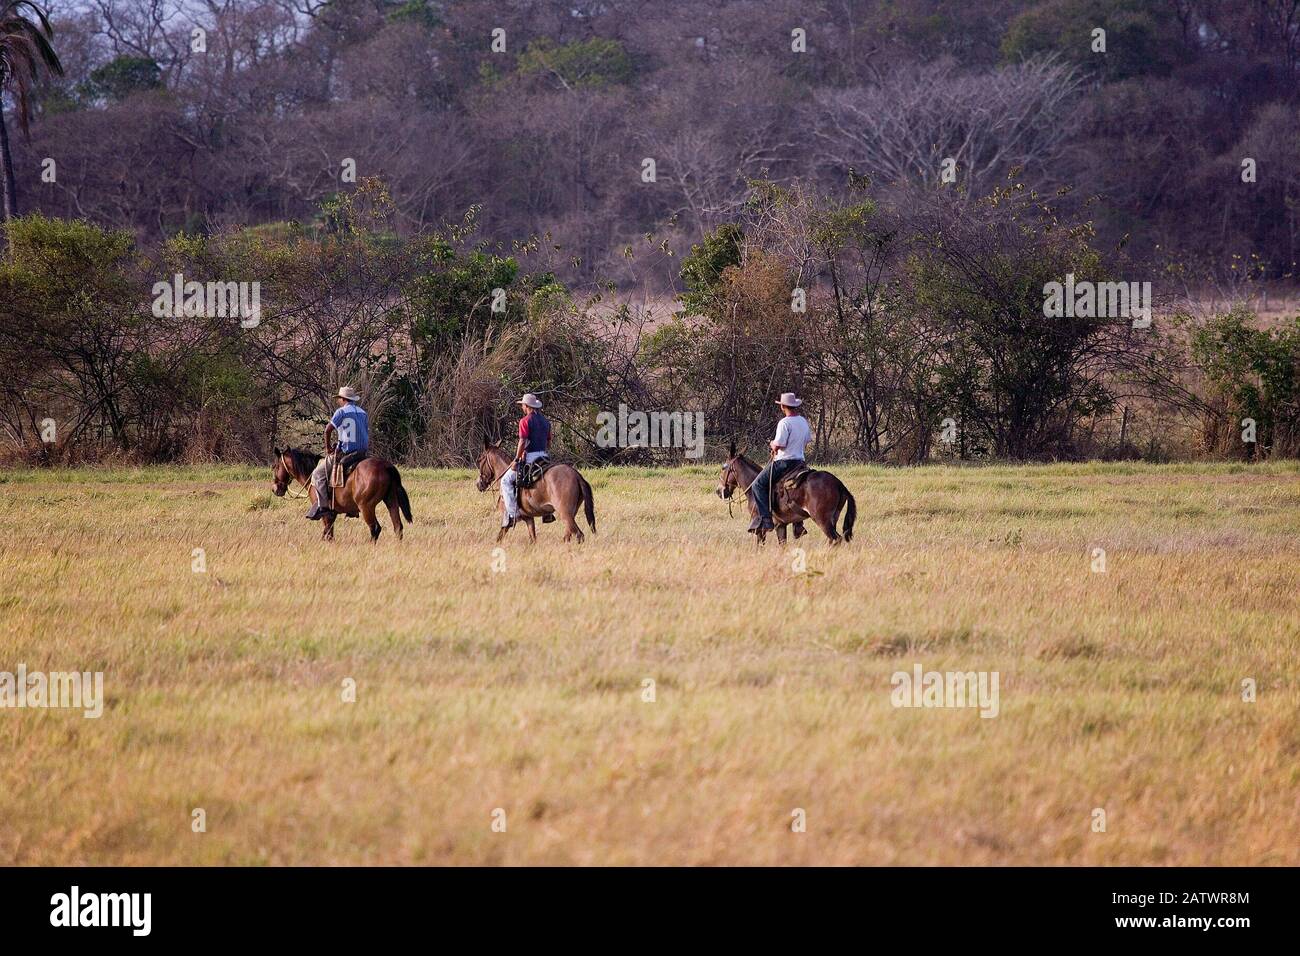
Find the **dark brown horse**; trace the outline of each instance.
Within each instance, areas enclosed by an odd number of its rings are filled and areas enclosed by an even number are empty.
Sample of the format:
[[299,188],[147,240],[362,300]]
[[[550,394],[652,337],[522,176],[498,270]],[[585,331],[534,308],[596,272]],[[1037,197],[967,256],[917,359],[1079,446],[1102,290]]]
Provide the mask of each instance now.
[[[394,530],[399,540],[403,537],[402,515],[413,524],[409,500],[396,467],[384,459],[372,457],[363,460],[351,471],[344,486],[334,490],[334,511],[352,517],[361,516],[370,530],[372,542],[377,542],[382,529],[376,517],[376,506],[381,502],[387,505]],[[311,473],[321,459],[321,455],[294,448],[282,450],[275,448],[276,459],[273,471],[273,490],[275,495],[283,497],[292,481],[296,480],[305,487],[311,500],[315,502],[315,490],[311,483]],[[322,520],[324,540],[333,541],[335,515],[326,514]]]
[[[527,524],[531,541],[536,542],[535,518],[558,514],[566,523],[566,531],[563,540],[568,542],[575,534],[579,543],[584,542],[584,535],[578,526],[576,516],[579,506],[584,509],[586,521],[594,534],[596,530],[593,498],[591,486],[574,467],[556,463],[548,468],[539,482],[531,488],[522,490],[520,497],[520,516]],[[486,443],[478,460],[479,478],[476,485],[481,493],[496,484],[512,464],[512,458],[497,444]],[[500,542],[508,529],[502,528],[496,537]],[[498,507],[504,506],[498,496]]]
[[[811,517],[823,531],[833,545],[852,540],[856,514],[856,503],[853,496],[838,478],[828,472],[818,470],[809,475],[790,490],[782,489],[779,482],[772,487],[772,514],[778,541],[783,546],[786,542],[786,525],[793,525],[795,539],[804,535],[803,520]],[[745,492],[751,517],[758,514],[757,500],[751,487],[761,468],[736,451],[734,444],[730,450],[728,460],[722,469],[717,495],[729,500],[738,489]],[[840,512],[846,505],[842,537],[835,529]],[[765,531],[759,530],[756,534],[758,546],[765,542]]]

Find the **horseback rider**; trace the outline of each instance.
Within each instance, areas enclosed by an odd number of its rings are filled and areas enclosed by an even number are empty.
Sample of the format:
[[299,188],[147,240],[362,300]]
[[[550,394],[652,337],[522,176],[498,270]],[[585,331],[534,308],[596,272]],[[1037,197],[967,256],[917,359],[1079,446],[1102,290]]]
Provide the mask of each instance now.
[[755,479],[751,487],[756,499],[758,513],[748,530],[752,533],[774,529],[770,499],[772,487],[786,475],[804,464],[805,447],[811,440],[811,427],[799,411],[803,401],[793,392],[782,394],[776,403],[782,408],[783,416],[777,427],[774,439],[769,444],[772,451],[772,458]]
[[541,414],[542,402],[534,393],[525,393],[517,403],[524,413],[518,428],[518,441],[514,461],[511,466],[501,477],[500,486],[504,507],[502,528],[512,528],[519,517],[519,507],[516,491],[517,471],[520,466],[548,457],[548,450],[551,433],[551,423]]
[[338,439],[334,449],[335,456],[367,451],[369,442],[367,413],[359,406],[360,395],[356,389],[350,386],[342,386],[336,397],[336,409],[325,429],[325,445],[327,453],[316,466],[311,475],[311,481],[316,493],[316,501],[305,517],[310,520],[319,520],[333,512],[329,505],[332,500],[330,495],[329,476],[333,457],[329,454],[331,434],[337,434]]

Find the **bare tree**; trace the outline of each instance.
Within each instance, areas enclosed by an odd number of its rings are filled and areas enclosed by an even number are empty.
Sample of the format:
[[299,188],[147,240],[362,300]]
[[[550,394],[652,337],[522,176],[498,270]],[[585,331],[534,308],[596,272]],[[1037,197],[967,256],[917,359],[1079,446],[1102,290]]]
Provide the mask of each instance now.
[[841,173],[851,169],[887,184],[907,181],[940,182],[944,159],[954,160],[958,180],[974,188],[1014,167],[1024,167],[1032,177],[1050,178],[1052,162],[1061,154],[1077,121],[1071,104],[1080,84],[1073,70],[1048,59],[1036,59],[976,76],[963,72],[952,60],[906,66],[872,86],[818,92],[816,137],[823,150],[822,163]]

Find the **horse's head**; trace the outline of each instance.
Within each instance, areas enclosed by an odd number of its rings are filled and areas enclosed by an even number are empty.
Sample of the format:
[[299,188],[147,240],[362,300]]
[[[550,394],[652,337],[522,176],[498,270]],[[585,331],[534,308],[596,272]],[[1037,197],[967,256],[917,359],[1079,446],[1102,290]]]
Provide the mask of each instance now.
[[724,500],[731,498],[740,484],[740,470],[739,463],[743,453],[738,453],[735,444],[731,443],[729,450],[728,458],[721,471],[719,484],[715,493]]
[[496,479],[496,467],[498,463],[498,457],[501,453],[499,449],[499,443],[492,443],[485,441],[483,449],[478,459],[477,464],[479,475],[476,485],[478,492],[486,491]]
[[294,476],[286,463],[288,451],[281,451],[278,447],[274,449],[275,461],[273,468],[273,493],[278,497],[283,497],[286,493],[288,487]]

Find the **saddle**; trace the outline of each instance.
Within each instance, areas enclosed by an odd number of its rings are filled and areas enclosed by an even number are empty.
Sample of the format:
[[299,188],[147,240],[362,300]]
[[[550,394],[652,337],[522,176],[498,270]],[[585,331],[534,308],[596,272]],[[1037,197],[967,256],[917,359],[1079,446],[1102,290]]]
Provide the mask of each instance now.
[[357,465],[368,457],[368,451],[361,450],[342,454],[333,453],[329,456],[331,460],[330,468],[331,488],[339,488],[344,486],[348,478]]
[[[545,473],[553,464],[546,456],[531,463],[516,465],[516,502],[521,511],[523,506],[522,497],[522,492],[536,485]],[[550,523],[556,520],[556,516],[552,513],[542,516],[543,523]]]
[[516,490],[522,490],[531,488],[539,482],[547,470],[552,466],[552,462],[546,456],[531,463],[521,464],[516,467]]
[[776,497],[783,510],[796,510],[796,506],[791,499],[792,494],[816,471],[803,463],[781,478],[776,487]]
[[783,476],[779,483],[781,489],[786,490],[794,490],[800,485],[811,475],[816,471],[805,464],[798,466],[790,472]]

